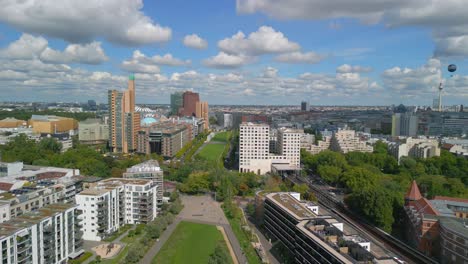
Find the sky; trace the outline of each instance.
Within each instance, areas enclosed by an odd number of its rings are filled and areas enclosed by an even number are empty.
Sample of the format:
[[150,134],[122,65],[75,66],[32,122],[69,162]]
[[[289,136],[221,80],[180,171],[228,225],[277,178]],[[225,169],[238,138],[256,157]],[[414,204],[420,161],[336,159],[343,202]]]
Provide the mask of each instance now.
[[[129,74],[135,74],[138,103],[169,103],[171,92],[190,90],[200,93],[201,99],[211,104],[232,104],[293,105],[307,100],[311,105],[387,105],[403,103],[409,105],[431,105],[442,81],[444,88],[444,104],[466,104],[468,97],[468,7],[464,0],[233,0],[212,1],[155,0],[151,1],[133,0],[0,0],[0,101],[41,101],[86,102],[89,98],[105,104],[108,89],[125,90]],[[457,64],[457,71],[452,74],[447,71],[448,64]]]

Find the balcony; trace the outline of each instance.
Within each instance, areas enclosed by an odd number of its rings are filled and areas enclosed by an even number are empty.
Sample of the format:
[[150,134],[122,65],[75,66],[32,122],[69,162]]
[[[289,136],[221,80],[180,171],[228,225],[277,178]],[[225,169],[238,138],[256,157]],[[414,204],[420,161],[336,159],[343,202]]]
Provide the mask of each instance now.
[[25,252],[18,254],[18,263],[29,263],[29,261],[28,261],[31,257],[31,256],[30,252],[26,251]]

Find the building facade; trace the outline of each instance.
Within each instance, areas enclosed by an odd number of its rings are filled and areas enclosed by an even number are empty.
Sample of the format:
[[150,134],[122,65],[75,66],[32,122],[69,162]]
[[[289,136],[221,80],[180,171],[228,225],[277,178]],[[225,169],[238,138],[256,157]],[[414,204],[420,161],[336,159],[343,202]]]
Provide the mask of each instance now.
[[201,100],[199,99],[199,95],[200,94],[189,91],[187,91],[183,93],[183,105],[181,109],[179,111],[179,115],[182,116],[196,116],[197,108],[197,103]]
[[272,166],[279,165],[284,167],[288,167],[292,170],[298,170],[300,163],[300,139],[303,133],[303,130],[280,128],[276,134],[276,144],[271,144],[270,135],[271,137],[270,128],[267,124],[242,123],[240,127],[239,146],[239,172],[253,172],[259,174],[264,174],[272,171]]
[[412,113],[395,113],[392,117],[392,136],[408,136],[412,137],[417,135],[418,131],[418,117],[416,114]]
[[147,223],[153,220],[157,217],[157,191],[158,187],[152,180],[146,179],[134,179],[112,178],[98,182],[86,189],[76,196],[76,201],[79,210],[83,212],[83,239],[87,240],[100,241],[110,234],[116,231],[124,224],[136,224]]
[[28,125],[32,127],[34,133],[41,134],[50,134],[65,133],[69,133],[70,131],[74,131],[78,129],[78,123],[76,119],[56,116],[48,115],[32,115],[31,119],[28,121]]
[[142,163],[133,166],[127,169],[127,171],[123,174],[123,178],[151,179],[156,186],[158,186],[157,191],[157,204],[159,209],[162,205],[163,201],[164,187],[164,173],[160,166],[158,160],[149,160]]
[[137,152],[147,154],[156,153],[165,157],[172,157],[186,144],[191,140],[190,132],[191,132],[188,126],[184,124],[179,124],[171,122],[166,122],[162,123],[156,123],[144,128],[138,132],[138,137]]
[[0,224],[0,258],[4,264],[25,263],[50,264],[51,263],[67,263],[69,257],[75,257],[83,252],[82,247],[83,243],[80,228],[81,223],[79,217],[79,213],[75,205],[58,204],[45,207],[33,213],[29,213],[4,223]]
[[206,102],[197,102],[196,105],[196,117],[204,120],[204,130],[208,130],[209,128],[209,110],[208,103]]
[[79,141],[84,144],[103,144],[109,140],[109,125],[105,124],[99,119],[87,119],[78,123],[79,131],[78,135],[79,137]]
[[366,142],[360,140],[360,139],[356,134],[355,130],[337,130],[333,135],[330,142],[330,150],[343,153],[354,152],[354,151],[359,152],[373,152],[373,147],[366,144]]
[[438,140],[434,139],[412,138],[407,138],[404,143],[402,142],[390,142],[388,146],[389,153],[396,158],[399,163],[403,156],[409,157],[425,159],[435,156],[440,156],[441,149],[440,149]]
[[128,89],[122,92],[114,90],[108,90],[108,96],[109,112],[110,116],[109,121],[109,144],[113,151],[114,152],[130,153],[136,150],[138,133],[140,129],[140,114],[135,111],[135,80],[134,76],[129,76]]
[[180,110],[183,106],[183,92],[176,92],[172,94],[171,95],[170,97],[171,115],[178,115]]

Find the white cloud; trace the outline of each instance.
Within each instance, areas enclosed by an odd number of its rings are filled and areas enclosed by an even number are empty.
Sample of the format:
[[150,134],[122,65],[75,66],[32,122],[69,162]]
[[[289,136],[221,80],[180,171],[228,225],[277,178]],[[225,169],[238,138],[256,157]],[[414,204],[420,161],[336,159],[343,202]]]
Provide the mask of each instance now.
[[287,53],[279,55],[275,58],[276,61],[286,63],[294,63],[315,64],[321,62],[322,60],[326,58],[326,56],[324,55],[318,54],[314,52],[308,52],[304,53],[300,52],[294,52],[290,53]]
[[435,55],[440,57],[451,56],[468,56],[468,51],[465,44],[468,37],[468,7],[465,0],[429,0],[425,1],[417,0],[386,0],[382,1],[368,0],[357,0],[353,1],[345,0],[237,0],[237,12],[244,14],[260,12],[275,18],[286,19],[310,19],[315,20],[341,18],[353,18],[358,19],[365,23],[374,23],[383,22],[389,27],[412,26],[426,27],[432,30],[436,46]]
[[36,57],[44,51],[48,47],[48,42],[45,38],[41,37],[36,37],[29,34],[22,34],[22,36],[17,40],[11,43],[5,48],[0,51],[0,57],[14,60],[31,59]]
[[101,42],[94,42],[87,44],[71,44],[67,46],[63,52],[48,47],[48,41],[44,38],[40,36],[35,36],[28,34],[22,34],[22,36],[17,40],[11,43],[5,48],[0,51],[0,58],[3,58],[13,60],[27,60],[38,59],[45,63],[52,63],[57,64],[70,63],[99,64],[108,60],[108,58],[101,46]]
[[225,69],[232,68],[236,68],[240,67],[249,63],[254,59],[243,55],[234,55],[228,54],[224,52],[219,52],[216,56],[206,59],[203,61],[203,65],[213,68]]
[[80,44],[71,44],[67,46],[63,52],[52,49],[48,47],[40,54],[40,59],[47,63],[74,63],[95,64],[100,64],[108,60],[108,58],[105,53],[101,46],[101,42],[93,42],[91,43],[82,45]]
[[132,59],[133,60],[129,60],[123,61],[121,65],[120,64],[121,69],[122,69],[128,72],[135,73],[158,73],[160,72],[160,68],[156,65],[144,64],[140,63],[136,60]]
[[365,67],[357,65],[353,66],[348,64],[344,64],[340,66],[339,66],[336,71],[338,73],[365,73],[373,71],[371,67]]
[[127,45],[141,45],[168,41],[171,37],[171,28],[160,26],[142,12],[143,0],[84,0],[80,1],[72,0],[28,0],[26,1],[3,1],[0,10],[0,21],[10,25],[21,31],[42,34],[53,37],[60,38],[73,43],[88,43],[97,38],[103,38],[111,42]]
[[198,49],[206,49],[208,46],[208,42],[204,39],[203,39],[196,34],[192,34],[190,35],[186,35],[183,40],[183,44],[187,47]]
[[382,73],[382,78],[384,85],[387,89],[403,96],[427,95],[429,93],[434,93],[442,80],[441,63],[438,59],[430,59],[426,64],[420,67],[412,69],[413,68],[404,68],[396,67],[386,70]]
[[121,65],[121,68],[129,72],[142,73],[159,73],[160,71],[159,66],[187,66],[191,64],[190,60],[185,60],[178,59],[174,57],[170,54],[166,54],[162,56],[158,55],[152,56],[154,57],[149,57],[144,54],[138,50],[134,50],[133,54],[131,59],[123,61]]
[[281,32],[277,31],[270,27],[266,26],[262,26],[255,32],[250,33],[247,38],[244,33],[240,31],[236,34],[229,38],[224,39],[218,42],[218,48],[228,54],[259,55],[273,53],[280,53],[291,52],[300,50],[299,44],[289,41]]

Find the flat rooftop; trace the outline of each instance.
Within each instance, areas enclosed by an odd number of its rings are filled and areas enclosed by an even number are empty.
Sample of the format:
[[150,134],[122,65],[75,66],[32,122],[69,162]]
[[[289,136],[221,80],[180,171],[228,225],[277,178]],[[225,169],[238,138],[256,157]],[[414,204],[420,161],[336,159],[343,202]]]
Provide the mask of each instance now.
[[36,211],[24,214],[6,222],[0,224],[0,238],[8,237],[21,230],[29,227],[33,225],[37,224],[46,219],[52,216],[63,212],[69,209],[78,206],[73,204],[53,204],[44,207]]
[[268,198],[273,202],[293,215],[296,219],[300,220],[304,220],[316,217],[317,215],[312,212],[311,210],[306,207],[305,203],[302,203],[295,198],[291,195],[287,193],[272,193],[267,195],[267,200]]
[[107,179],[97,182],[96,185],[92,186],[89,188],[83,190],[80,194],[81,195],[89,195],[96,196],[104,194],[114,189],[122,186],[127,184],[134,185],[142,185],[151,184],[153,181],[150,179],[127,178],[109,178],[111,179]]

